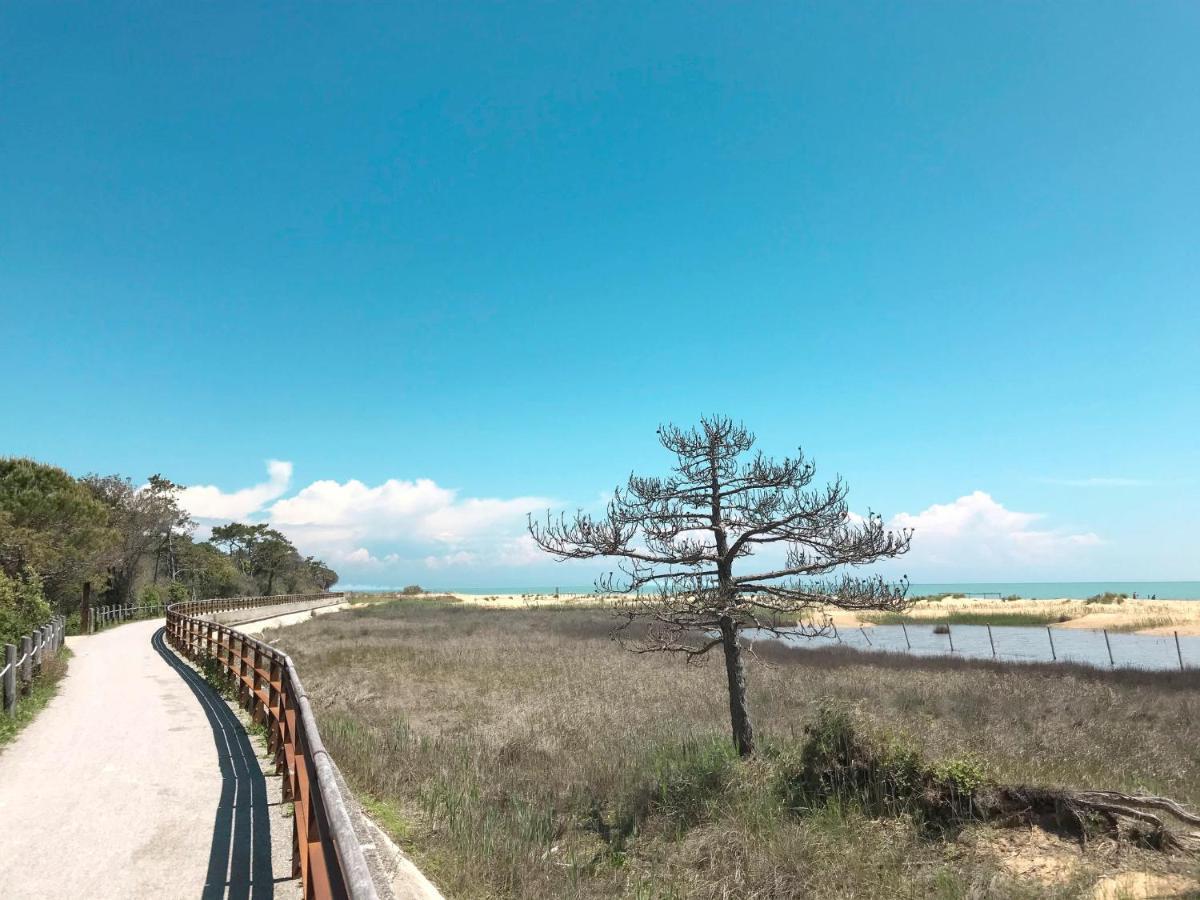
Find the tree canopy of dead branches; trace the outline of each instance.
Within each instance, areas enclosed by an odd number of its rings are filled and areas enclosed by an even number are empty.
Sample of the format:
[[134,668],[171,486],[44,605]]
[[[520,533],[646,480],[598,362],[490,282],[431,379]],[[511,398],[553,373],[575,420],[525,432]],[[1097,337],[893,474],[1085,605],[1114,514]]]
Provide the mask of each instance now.
[[[743,756],[754,752],[753,730],[746,705],[742,631],[752,636],[818,636],[829,627],[813,615],[822,605],[851,610],[897,611],[906,607],[907,582],[890,583],[881,578],[854,575],[854,569],[908,552],[912,533],[888,531],[879,515],[854,516],[847,503],[847,485],[839,476],[824,486],[814,486],[815,466],[802,454],[777,460],[753,451],[755,435],[725,416],[704,417],[696,428],[659,427],[659,442],[676,457],[670,473],[663,477],[630,476],[626,485],[616,489],[603,517],[579,512],[529,523],[530,534],[539,547],[561,559],[616,558],[618,569],[598,582],[600,592],[625,594],[619,610],[624,622],[617,634],[634,652],[673,652],[694,661],[721,646],[728,674],[733,741]],[[754,569],[748,563],[758,553],[774,561]],[[633,632],[628,626],[641,622],[647,628]]]

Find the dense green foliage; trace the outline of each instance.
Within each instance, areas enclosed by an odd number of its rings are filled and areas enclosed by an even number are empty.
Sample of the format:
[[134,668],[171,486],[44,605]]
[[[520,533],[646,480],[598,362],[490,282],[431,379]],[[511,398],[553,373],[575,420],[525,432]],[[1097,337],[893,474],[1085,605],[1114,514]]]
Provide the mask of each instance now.
[[325,590],[335,583],[338,575],[320,560],[302,556],[284,535],[266,525],[233,523],[215,528],[209,541],[194,540],[195,524],[179,501],[180,486],[157,474],[140,487],[120,475],[74,477],[62,469],[28,459],[0,457],[0,634],[23,633],[48,619],[53,611],[70,614],[79,608],[84,584],[92,584],[95,604],[155,605],[180,599]]
[[28,571],[19,577],[11,577],[0,570],[0,644],[15,643],[21,635],[28,634],[35,628],[45,624],[51,617],[50,605],[45,600],[40,577]]
[[113,549],[116,534],[110,526],[107,508],[85,485],[61,469],[26,459],[4,458],[0,460],[0,568],[10,577],[22,577],[31,570],[41,577],[46,596],[54,600],[78,595],[83,582],[94,578]]

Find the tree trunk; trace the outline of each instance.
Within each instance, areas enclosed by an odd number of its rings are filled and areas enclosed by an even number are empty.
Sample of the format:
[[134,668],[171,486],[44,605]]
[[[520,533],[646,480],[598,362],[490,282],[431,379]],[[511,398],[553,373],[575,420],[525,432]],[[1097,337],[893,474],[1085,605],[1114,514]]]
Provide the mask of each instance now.
[[729,700],[733,741],[739,755],[744,758],[754,754],[754,742],[753,727],[750,719],[746,701],[745,674],[741,651],[737,641],[737,628],[732,618],[728,616],[722,616],[720,623],[728,683]]

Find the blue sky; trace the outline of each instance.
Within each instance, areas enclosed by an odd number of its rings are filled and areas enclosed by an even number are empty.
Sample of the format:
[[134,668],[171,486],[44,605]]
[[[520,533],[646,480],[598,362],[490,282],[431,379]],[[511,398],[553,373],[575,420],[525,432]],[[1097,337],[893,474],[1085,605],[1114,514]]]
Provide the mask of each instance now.
[[1194,4],[323,4],[87,5],[10,3],[0,15],[0,373],[6,386],[0,452],[32,455],[78,472],[162,473],[191,486],[196,512],[275,521],[357,583],[544,584],[567,579],[520,541],[527,506],[588,506],[631,470],[661,470],[654,426],[718,410],[745,419],[771,453],[802,445],[825,473],[847,476],[855,508],[918,524],[917,550],[897,568],[915,579],[1200,578],[1192,546],[1197,506],[1200,244],[1200,9]]

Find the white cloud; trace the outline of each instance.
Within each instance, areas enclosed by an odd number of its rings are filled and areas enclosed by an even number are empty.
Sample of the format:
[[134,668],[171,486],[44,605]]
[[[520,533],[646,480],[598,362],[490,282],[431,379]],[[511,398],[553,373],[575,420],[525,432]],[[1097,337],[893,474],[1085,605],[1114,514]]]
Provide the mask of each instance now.
[[485,498],[465,497],[428,479],[390,479],[373,486],[354,479],[346,481],[318,480],[285,498],[292,474],[291,462],[270,461],[268,482],[228,493],[209,485],[190,486],[181,491],[181,500],[190,513],[200,519],[266,522],[288,535],[305,554],[313,554],[327,561],[349,582],[372,580],[381,583],[411,579],[423,572],[462,569],[506,569],[551,561],[535,546],[526,531],[526,515],[560,504],[544,497]]
[[348,580],[411,580],[423,571],[492,570],[549,562],[549,558],[534,547],[526,531],[526,515],[557,504],[547,498],[532,496],[501,498],[460,497],[457,491],[443,487],[429,479],[389,479],[375,486],[354,479],[343,482],[323,480],[310,484],[291,497],[278,500],[262,511],[265,519],[290,537],[307,552],[323,557]]
[[911,552],[899,562],[919,580],[932,580],[926,573],[950,574],[973,579],[996,578],[1007,580],[1045,568],[1061,569],[1075,561],[1089,549],[1104,542],[1093,532],[1078,533],[1060,529],[1037,528],[1034,524],[1045,518],[1040,514],[1009,510],[984,491],[976,491],[950,503],[933,505],[917,514],[901,513],[893,517],[887,526],[894,529],[909,528],[914,530]]
[[[292,475],[291,463],[271,460],[265,483],[227,493],[211,485],[189,486],[180,493],[185,506],[194,516],[211,521],[235,519],[269,523],[289,536],[304,553],[319,556],[340,572],[344,583],[400,584],[426,577],[449,584],[522,582],[550,578],[585,582],[612,565],[607,561],[589,567],[577,562],[563,568],[535,545],[526,530],[526,513],[561,508],[561,502],[536,495],[505,498],[466,497],[429,479],[389,479],[373,486],[358,480],[317,480],[286,498]],[[881,569],[907,572],[917,581],[954,580],[1011,580],[1067,570],[1086,563],[1089,552],[1104,542],[1094,533],[1046,527],[1040,514],[1010,510],[981,490],[947,503],[935,504],[915,514],[900,513],[887,522],[890,529],[914,528],[913,551]]]
[[228,493],[213,485],[195,485],[184,488],[180,493],[180,503],[195,518],[226,520],[247,518],[259,510],[267,503],[283,495],[290,486],[293,469],[291,461],[268,460],[267,464],[268,480],[257,485]]

